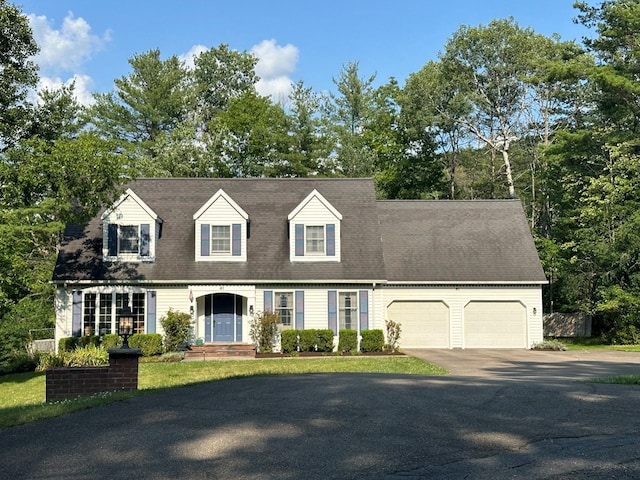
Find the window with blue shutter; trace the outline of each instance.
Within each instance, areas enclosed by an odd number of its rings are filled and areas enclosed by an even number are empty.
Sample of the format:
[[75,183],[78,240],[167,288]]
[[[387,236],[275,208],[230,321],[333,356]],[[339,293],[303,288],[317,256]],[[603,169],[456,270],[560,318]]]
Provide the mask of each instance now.
[[304,256],[304,225],[300,224],[295,224],[295,256]]
[[232,256],[241,256],[241,224],[232,224]]
[[156,333],[156,291],[147,291],[147,334]]
[[326,224],[326,256],[335,256],[335,224]]
[[72,336],[76,337],[80,337],[82,334],[82,291],[74,291],[72,295]]
[[359,301],[360,323],[360,331],[369,329],[369,323],[368,291],[362,289],[359,293]]
[[107,240],[108,246],[108,256],[117,256],[118,252],[118,224],[108,224],[108,236]]
[[264,296],[264,306],[263,311],[266,312],[272,312],[273,310],[273,292],[271,291],[264,291],[263,298]]
[[328,291],[328,328],[333,331],[334,335],[338,334],[337,308],[337,291]]
[[210,226],[207,224],[201,224],[201,256],[210,256]]
[[141,224],[140,229],[140,256],[150,256],[150,224]]
[[295,291],[295,328],[298,330],[304,330],[304,291]]

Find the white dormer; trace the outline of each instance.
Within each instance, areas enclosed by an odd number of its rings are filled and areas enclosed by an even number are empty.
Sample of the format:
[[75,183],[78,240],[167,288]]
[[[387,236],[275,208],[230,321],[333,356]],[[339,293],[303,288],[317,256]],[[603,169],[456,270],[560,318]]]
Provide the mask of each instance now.
[[341,261],[341,225],[342,215],[315,189],[288,215],[289,225],[289,240],[290,260],[294,262]]
[[147,204],[130,189],[127,189],[125,193],[108,209],[101,216],[103,223],[103,258],[107,261],[123,261],[130,262],[151,261],[155,260],[156,245],[160,235],[160,227],[162,220]]
[[195,223],[195,261],[229,261],[233,262],[246,261],[247,257],[247,248],[246,244],[247,234],[248,214],[230,197],[220,188],[193,216]]

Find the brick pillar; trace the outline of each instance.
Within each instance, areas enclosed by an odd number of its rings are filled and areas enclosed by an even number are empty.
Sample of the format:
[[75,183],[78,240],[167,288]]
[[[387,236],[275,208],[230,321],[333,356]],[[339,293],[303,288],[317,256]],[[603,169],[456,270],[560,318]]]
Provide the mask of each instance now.
[[119,348],[108,350],[109,356],[109,371],[111,386],[111,390],[137,390],[138,386],[138,370],[139,358],[142,354],[140,349],[136,348]]

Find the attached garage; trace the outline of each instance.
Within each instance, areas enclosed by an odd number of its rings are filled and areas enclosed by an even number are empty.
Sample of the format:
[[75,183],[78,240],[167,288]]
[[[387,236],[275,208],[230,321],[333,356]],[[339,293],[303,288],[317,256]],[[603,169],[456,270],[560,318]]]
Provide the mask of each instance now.
[[403,348],[450,348],[450,319],[449,308],[444,302],[438,301],[393,301],[387,309],[387,318],[401,324],[401,330],[400,343]]
[[527,348],[527,338],[526,309],[522,303],[514,301],[472,301],[464,307],[464,342],[465,348]]

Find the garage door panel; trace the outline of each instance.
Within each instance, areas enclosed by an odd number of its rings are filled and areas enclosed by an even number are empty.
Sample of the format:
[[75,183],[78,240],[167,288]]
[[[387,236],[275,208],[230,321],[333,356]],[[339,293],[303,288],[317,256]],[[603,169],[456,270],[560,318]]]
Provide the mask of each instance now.
[[449,308],[443,302],[435,301],[394,301],[388,308],[388,319],[401,324],[400,346],[407,348],[450,348],[450,333]]
[[478,301],[469,303],[464,310],[464,342],[466,348],[521,348],[526,347],[526,309],[520,302],[482,302]]

